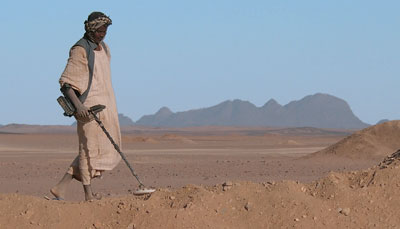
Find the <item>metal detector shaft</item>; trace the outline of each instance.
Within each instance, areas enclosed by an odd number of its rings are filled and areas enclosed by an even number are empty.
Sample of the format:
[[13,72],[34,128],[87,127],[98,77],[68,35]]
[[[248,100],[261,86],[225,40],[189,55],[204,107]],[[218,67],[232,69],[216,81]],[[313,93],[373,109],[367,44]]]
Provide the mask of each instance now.
[[99,125],[108,138],[122,158],[130,170],[133,176],[136,178],[140,185],[140,187],[144,187],[144,185],[140,180],[138,176],[134,171],[132,167],[128,161],[125,155],[120,149],[119,147],[114,141],[109,133],[105,128],[102,122],[101,121],[94,112],[91,112],[95,120]]

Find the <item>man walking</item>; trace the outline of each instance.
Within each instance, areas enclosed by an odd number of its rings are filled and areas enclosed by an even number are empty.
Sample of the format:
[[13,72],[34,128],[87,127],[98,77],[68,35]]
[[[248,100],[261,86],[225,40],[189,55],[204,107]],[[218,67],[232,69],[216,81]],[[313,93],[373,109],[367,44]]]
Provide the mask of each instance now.
[[85,22],[85,35],[70,50],[68,61],[59,81],[64,95],[68,97],[74,105],[76,109],[75,117],[77,121],[77,131],[79,139],[79,154],[74,160],[64,176],[59,183],[50,190],[56,199],[65,199],[67,185],[74,179],[82,182],[85,195],[85,200],[89,201],[98,197],[92,191],[91,184],[91,180],[96,177],[100,177],[105,170],[113,170],[121,160],[120,156],[96,122],[93,121],[89,109],[92,106],[100,104],[107,107],[97,115],[116,143],[121,147],[121,137],[115,98],[111,80],[110,59],[111,58],[109,48],[103,41],[106,35],[108,27],[112,22],[110,18],[101,12],[94,12],[90,14]]

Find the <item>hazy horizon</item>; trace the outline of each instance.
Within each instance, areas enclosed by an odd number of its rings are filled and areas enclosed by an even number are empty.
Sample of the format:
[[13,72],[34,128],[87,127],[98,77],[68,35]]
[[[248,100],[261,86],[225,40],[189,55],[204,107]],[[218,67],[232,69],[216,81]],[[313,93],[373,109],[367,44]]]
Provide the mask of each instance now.
[[[130,119],[135,123],[140,120],[139,119],[143,118],[143,116],[154,115],[159,111],[166,108],[170,110],[172,113],[176,114],[182,112],[194,111],[196,110],[209,109],[214,106],[217,106],[224,103],[228,101],[235,102],[233,101],[238,100],[244,102],[248,102],[255,105],[250,101],[243,100],[239,99],[231,99],[233,100],[228,100],[222,101],[216,104],[212,105],[208,107],[202,107],[194,108],[182,111],[175,111],[166,106],[160,107],[158,110],[151,114],[146,114],[142,116],[135,120],[122,112],[119,112],[119,114],[124,116]],[[313,95],[307,95],[304,97],[291,101],[286,104],[282,104],[272,98],[267,101],[263,104],[255,107],[260,108],[263,106],[271,100],[273,100],[283,107],[293,102],[297,102],[309,96],[314,96],[318,94],[321,94],[336,97],[332,95],[321,93],[317,93]],[[76,122],[74,118],[72,117],[65,117],[72,121],[70,122],[72,123],[63,124],[59,124],[62,125],[71,125]],[[362,120],[361,121],[369,125],[374,125],[381,121],[383,121],[387,119],[382,119],[377,121],[377,123],[367,123]],[[26,124],[24,123],[10,123],[4,124],[0,123],[0,125],[17,124]],[[33,123],[34,124],[27,124],[30,125],[37,125]],[[341,100],[341,97],[336,99]],[[355,117],[359,118],[356,114]],[[351,106],[349,105],[349,106],[351,110]],[[317,127],[315,128],[319,128],[321,127]],[[342,111],[337,111],[340,112]]]

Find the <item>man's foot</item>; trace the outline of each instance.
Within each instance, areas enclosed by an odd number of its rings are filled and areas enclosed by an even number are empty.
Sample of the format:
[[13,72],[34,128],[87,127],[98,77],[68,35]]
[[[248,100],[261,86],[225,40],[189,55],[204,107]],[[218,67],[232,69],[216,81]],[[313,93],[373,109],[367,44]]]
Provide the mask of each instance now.
[[58,185],[56,186],[51,189],[50,190],[50,191],[55,198],[53,199],[56,200],[64,200],[65,196],[65,191],[60,189],[59,189]]
[[59,200],[63,200],[65,198],[66,190],[66,189],[68,185],[71,181],[72,179],[72,175],[67,173],[66,173],[59,183],[50,190],[50,192],[54,195],[55,199]]
[[100,200],[102,198],[101,194],[97,193],[93,193],[91,187],[91,185],[83,185],[85,193],[85,200],[88,201]]
[[100,200],[102,199],[102,195],[97,193],[93,193],[90,195],[86,195],[85,193],[85,200],[91,202],[96,200]]
[[101,200],[102,198],[102,194],[98,193],[92,193],[93,198],[96,200]]

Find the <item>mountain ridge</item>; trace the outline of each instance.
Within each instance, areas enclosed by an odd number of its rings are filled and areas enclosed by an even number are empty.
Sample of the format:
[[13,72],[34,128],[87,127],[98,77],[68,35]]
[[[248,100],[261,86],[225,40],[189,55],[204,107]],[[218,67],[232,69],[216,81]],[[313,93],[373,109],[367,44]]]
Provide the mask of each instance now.
[[315,94],[306,96],[299,100],[292,101],[287,104],[282,106],[276,100],[271,99],[262,106],[258,107],[248,101],[245,101],[237,99],[224,101],[216,105],[206,108],[195,109],[174,113],[168,107],[163,107],[153,115],[145,115],[135,122],[135,125],[162,127],[177,127],[200,126],[262,126],[299,127],[303,127],[307,126],[321,128],[335,128],[358,129],[364,128],[370,125],[363,122],[355,116],[347,102],[344,100],[328,94],[318,93]]

